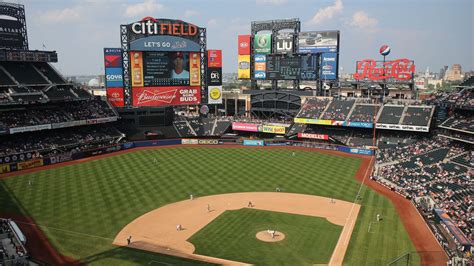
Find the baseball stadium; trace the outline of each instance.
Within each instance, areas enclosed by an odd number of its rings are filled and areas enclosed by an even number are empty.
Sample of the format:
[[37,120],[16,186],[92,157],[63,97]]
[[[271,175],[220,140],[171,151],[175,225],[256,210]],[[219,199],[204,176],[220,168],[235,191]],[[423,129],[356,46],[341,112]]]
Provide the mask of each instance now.
[[299,19],[251,21],[247,35],[234,36],[238,52],[237,89],[229,89],[222,70],[222,49],[207,49],[207,29],[185,21],[150,16],[120,25],[120,35],[116,47],[103,48],[104,88],[96,88],[71,82],[53,66],[59,61],[57,51],[29,50],[24,5],[2,2],[0,10],[0,42],[0,265],[470,265],[473,240],[473,199],[474,77],[466,78],[449,92],[419,93],[415,83],[415,61],[411,59],[393,59],[389,45],[382,45],[378,54],[382,59],[366,59],[355,62],[356,68],[351,81],[339,81],[340,36],[345,32],[303,28]]

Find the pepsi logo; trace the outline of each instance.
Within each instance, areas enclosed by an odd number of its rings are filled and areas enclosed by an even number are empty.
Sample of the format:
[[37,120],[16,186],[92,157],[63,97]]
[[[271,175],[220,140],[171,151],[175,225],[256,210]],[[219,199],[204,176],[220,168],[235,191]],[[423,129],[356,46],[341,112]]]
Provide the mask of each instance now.
[[389,54],[391,50],[389,46],[387,45],[382,45],[379,50],[379,53],[384,56],[387,56]]

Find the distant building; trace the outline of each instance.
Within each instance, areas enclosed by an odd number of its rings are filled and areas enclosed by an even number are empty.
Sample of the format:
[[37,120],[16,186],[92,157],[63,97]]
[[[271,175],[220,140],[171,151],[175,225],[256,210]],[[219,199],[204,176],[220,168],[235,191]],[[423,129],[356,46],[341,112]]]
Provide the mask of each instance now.
[[445,76],[448,69],[448,66],[443,66],[440,70],[439,75],[439,79],[445,79]]
[[448,81],[460,81],[463,79],[461,65],[459,64],[453,64],[450,70],[447,71],[445,80],[446,79]]

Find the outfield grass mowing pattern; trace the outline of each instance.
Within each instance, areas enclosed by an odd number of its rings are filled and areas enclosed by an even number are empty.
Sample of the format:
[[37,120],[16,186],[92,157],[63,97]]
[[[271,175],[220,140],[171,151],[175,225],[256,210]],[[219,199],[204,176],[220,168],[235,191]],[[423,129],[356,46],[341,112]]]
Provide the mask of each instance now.
[[[343,227],[329,222],[324,218],[243,208],[239,210],[227,211],[198,232],[188,240],[196,246],[195,253],[209,256],[213,256],[252,264],[265,265],[277,265],[283,262],[289,262],[293,265],[305,265],[317,263],[319,264],[328,263]],[[268,229],[280,231],[285,234],[285,239],[279,242],[270,243],[261,241],[256,238],[256,233]]]
[[[353,201],[360,185],[353,177],[359,167],[360,159],[311,152],[297,151],[294,158],[290,149],[273,150],[230,148],[183,147],[166,149],[143,150],[79,164],[8,178],[1,180],[2,188],[6,194],[1,197],[3,210],[32,216],[45,232],[56,248],[64,255],[87,261],[94,257],[93,263],[99,265],[113,265],[133,263],[145,264],[151,259],[172,261],[176,264],[182,260],[122,248],[120,252],[110,252],[118,249],[111,243],[116,234],[127,224],[141,215],[166,204],[187,199],[191,193],[198,196],[237,192],[258,191],[274,191],[277,186],[285,192],[309,194]],[[413,248],[407,234],[389,201],[371,190],[364,192],[361,211],[345,261],[352,265],[377,265]],[[378,234],[366,234],[369,221],[374,219],[377,212],[387,217]],[[153,161],[154,157],[159,161],[156,165]],[[34,183],[28,187],[28,180]]]

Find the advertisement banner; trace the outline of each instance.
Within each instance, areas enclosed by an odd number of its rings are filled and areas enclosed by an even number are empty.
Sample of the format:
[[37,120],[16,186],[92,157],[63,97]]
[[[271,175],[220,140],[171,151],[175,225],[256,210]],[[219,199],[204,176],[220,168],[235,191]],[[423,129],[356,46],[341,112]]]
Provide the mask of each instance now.
[[214,139],[200,139],[199,141],[198,139],[198,144],[201,145],[218,145],[220,144],[218,140]]
[[331,31],[319,32],[313,31],[311,32],[299,32],[299,45],[298,49],[299,53],[315,53],[334,52],[338,51],[338,31]]
[[85,120],[75,120],[77,121],[64,122],[56,123],[52,124],[52,128],[54,129],[59,128],[71,127],[76,126],[85,125],[87,121]]
[[200,75],[200,54],[198,53],[190,53],[190,68],[189,66],[190,72],[190,85],[193,86],[200,86],[201,82]]
[[364,128],[373,128],[373,123],[365,122],[355,122],[349,121],[347,122],[346,122],[345,126],[351,127]]
[[250,79],[250,55],[239,55],[238,58],[238,79]]
[[120,88],[108,87],[107,90],[107,98],[110,103],[115,107],[123,107],[124,105],[124,92],[123,88],[119,87]]
[[182,139],[181,142],[181,144],[186,145],[195,145],[199,144],[199,141],[196,139]]
[[200,50],[200,46],[199,43],[192,40],[180,37],[172,36],[149,36],[149,37],[137,39],[130,42],[130,50],[141,51],[170,51],[177,52],[179,51],[184,52],[188,52],[192,51],[196,52]]
[[222,68],[208,68],[207,75],[207,81],[208,85],[210,85],[217,86],[222,85]]
[[271,34],[269,33],[265,33],[263,34],[256,34],[254,38],[254,52],[257,54],[267,54],[271,53]]
[[305,133],[299,132],[298,134],[298,138],[319,139],[317,140],[328,140],[329,138],[329,136],[324,134],[319,134]]
[[244,146],[264,146],[264,141],[262,140],[244,140],[243,143]]
[[429,127],[427,126],[414,126],[410,125],[390,124],[386,124],[376,123],[376,128],[379,129],[388,129],[393,130],[408,131],[425,132],[429,132]]
[[254,56],[254,68],[255,66],[254,73],[254,78],[257,79],[266,79],[266,55],[257,54],[255,55]]
[[109,87],[123,87],[123,81],[122,72],[122,68],[106,68],[105,70],[106,86]]
[[297,123],[306,124],[310,124],[327,125],[332,125],[332,120],[313,119],[307,118],[294,118],[294,122]]
[[241,131],[258,132],[258,125],[256,124],[245,123],[233,122],[232,125],[232,130]]
[[201,100],[201,87],[193,87],[176,86],[172,87],[159,87],[133,88],[132,93],[133,106],[157,106],[180,105],[193,105],[200,104]]
[[276,36],[276,53],[291,53],[293,50],[293,34],[291,33],[281,33]]
[[135,52],[130,52],[130,59],[131,73],[130,73],[132,81],[132,87],[143,87],[144,82],[143,75],[143,56],[142,52],[138,52],[134,51]]
[[238,38],[238,55],[250,55],[250,46],[251,36],[249,35],[239,35]]
[[208,86],[208,104],[222,104],[222,86]]
[[0,166],[0,174],[6,173],[10,172],[10,165],[8,164],[3,164],[1,165]]
[[321,65],[321,79],[324,80],[333,80],[337,79],[337,53],[324,53],[322,54]]
[[222,68],[222,50],[208,50],[208,67],[211,68]]
[[122,68],[122,49],[118,48],[104,48],[104,64],[105,68]]
[[94,119],[90,119],[86,120],[86,124],[95,124],[111,122],[117,121],[118,117],[114,116],[112,117],[98,118]]
[[25,162],[21,162],[17,163],[17,169],[20,170],[32,168],[38,167],[43,165],[43,159],[36,159],[34,160],[27,161]]
[[10,134],[25,132],[34,131],[44,130],[47,129],[51,129],[51,124],[42,124],[44,125],[39,125],[23,127],[10,128],[9,130]]
[[266,133],[281,134],[285,134],[286,128],[283,126],[278,126],[266,125],[262,125],[258,127],[258,131],[261,132]]
[[353,74],[354,79],[359,80],[366,80],[377,81],[382,80],[405,81],[413,80],[415,72],[415,68],[414,61],[404,58],[391,61],[377,61],[373,59],[367,59],[360,61],[356,61],[356,73]]

